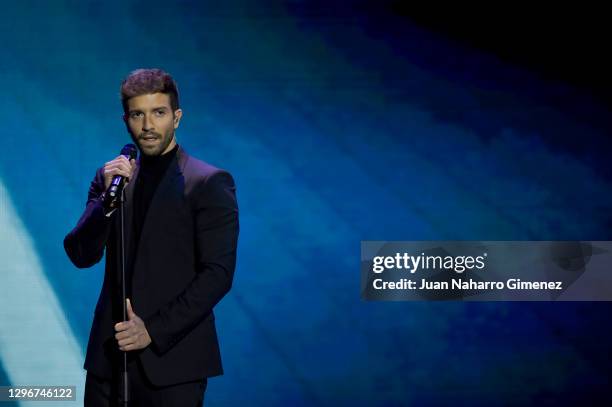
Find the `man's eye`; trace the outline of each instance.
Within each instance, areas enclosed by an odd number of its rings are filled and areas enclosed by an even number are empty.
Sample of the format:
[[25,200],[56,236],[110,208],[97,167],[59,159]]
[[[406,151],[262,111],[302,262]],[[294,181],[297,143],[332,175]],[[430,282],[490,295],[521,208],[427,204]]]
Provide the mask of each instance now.
[[159,116],[163,116],[165,113],[165,111],[161,110],[157,111],[156,110],[156,114]]
[[136,112],[134,113],[133,113],[129,116],[132,118],[137,118],[143,115],[141,114],[143,113]]

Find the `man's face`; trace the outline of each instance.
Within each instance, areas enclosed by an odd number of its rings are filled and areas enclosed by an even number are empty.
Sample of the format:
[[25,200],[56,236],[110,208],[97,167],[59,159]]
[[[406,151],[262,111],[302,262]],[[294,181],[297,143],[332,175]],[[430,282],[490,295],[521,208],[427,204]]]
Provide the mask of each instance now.
[[179,109],[173,112],[170,105],[170,95],[162,93],[156,93],[142,95],[130,98],[127,102],[128,111],[124,118],[126,124],[133,140],[139,147],[141,154],[148,156],[157,156],[166,153],[176,146],[175,135],[175,130],[178,126],[183,112]]

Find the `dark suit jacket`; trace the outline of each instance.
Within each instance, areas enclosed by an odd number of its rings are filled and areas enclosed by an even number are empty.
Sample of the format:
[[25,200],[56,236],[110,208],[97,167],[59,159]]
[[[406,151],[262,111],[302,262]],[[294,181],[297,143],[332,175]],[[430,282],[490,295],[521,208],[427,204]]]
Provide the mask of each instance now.
[[[235,266],[238,232],[238,213],[234,181],[229,173],[191,157],[181,147],[160,182],[149,207],[137,249],[133,240],[132,221],[133,209],[131,204],[138,168],[126,188],[125,219],[126,265],[132,276],[132,303],[134,312],[142,318],[152,340],[152,344],[143,350],[127,352],[141,359],[146,374],[154,385],[167,385],[223,374],[214,320],[213,308],[231,288]],[[106,263],[104,280],[94,315],[84,368],[98,376],[110,378],[121,357],[114,335],[114,323],[124,320],[121,296],[120,251],[117,239],[120,223],[117,211],[109,217],[104,216],[101,195],[104,191],[103,171],[99,169],[90,187],[86,208],[77,225],[65,238],[64,247],[71,261],[79,268],[90,267],[100,261],[106,247]]]

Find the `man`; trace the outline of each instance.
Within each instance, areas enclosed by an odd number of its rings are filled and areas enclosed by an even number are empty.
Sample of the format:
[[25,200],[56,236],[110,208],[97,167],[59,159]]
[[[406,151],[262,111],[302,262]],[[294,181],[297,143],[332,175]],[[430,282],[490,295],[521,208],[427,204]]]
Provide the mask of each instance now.
[[[95,311],[84,366],[86,371],[85,406],[108,406],[116,404],[119,396],[118,375],[122,367],[123,353],[127,351],[131,406],[194,406],[202,404],[208,377],[223,374],[212,309],[231,288],[235,265],[238,231],[238,213],[234,182],[230,174],[189,156],[177,143],[175,133],[182,116],[176,84],[170,75],[159,69],[140,69],[131,73],[120,86],[126,127],[140,151],[140,160],[128,160],[124,155],[113,159],[98,170],[90,186],[86,208],[76,226],[65,238],[64,245],[69,258],[79,268],[89,267],[100,261],[106,248],[106,262],[104,280]],[[105,193],[115,175],[126,177],[124,214],[126,259],[127,322],[123,317],[119,246],[120,220],[116,210],[104,206]]]

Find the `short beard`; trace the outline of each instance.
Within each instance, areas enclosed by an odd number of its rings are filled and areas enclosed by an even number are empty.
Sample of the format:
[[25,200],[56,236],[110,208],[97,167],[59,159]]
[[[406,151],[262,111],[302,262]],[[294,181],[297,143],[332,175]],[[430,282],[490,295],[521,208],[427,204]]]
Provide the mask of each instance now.
[[161,146],[161,149],[158,155],[160,155],[164,154],[164,153],[170,144],[171,144],[175,137],[175,133],[173,130],[171,137],[168,138],[166,143],[165,144]]
[[141,146],[139,142],[140,141],[139,136],[134,136],[131,132],[130,135],[131,137],[133,142],[137,145],[140,152],[140,155],[149,156],[147,157],[161,156],[175,138],[175,133],[173,130],[172,134],[163,145],[160,146],[160,151],[155,154],[148,154]]

